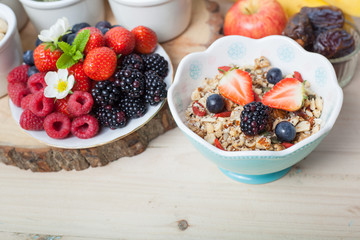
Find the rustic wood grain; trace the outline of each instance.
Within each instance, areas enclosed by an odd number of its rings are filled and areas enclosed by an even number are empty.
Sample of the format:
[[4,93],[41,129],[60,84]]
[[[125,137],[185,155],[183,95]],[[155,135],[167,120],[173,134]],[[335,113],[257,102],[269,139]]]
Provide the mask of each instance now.
[[[167,104],[164,105],[160,111],[153,119],[140,129],[126,137],[108,144],[96,147],[85,149],[64,149],[49,147],[37,141],[20,129],[20,128],[12,118],[8,104],[8,97],[0,98],[0,119],[5,122],[0,127],[0,161],[8,165],[12,165],[24,169],[29,169],[34,172],[48,172],[64,170],[82,170],[92,167],[104,166],[120,158],[127,156],[133,156],[143,152],[147,147],[150,141],[160,135],[176,126]],[[175,39],[164,43],[162,45],[169,55],[173,63],[174,71],[182,58],[190,52],[205,50],[214,40],[220,36],[219,33],[223,20],[219,12],[219,7],[217,3],[210,1],[193,1],[192,22],[182,35]],[[21,33],[23,49],[33,49],[36,38],[36,33],[32,24],[28,23]],[[115,20],[107,2],[107,20],[114,24]]]

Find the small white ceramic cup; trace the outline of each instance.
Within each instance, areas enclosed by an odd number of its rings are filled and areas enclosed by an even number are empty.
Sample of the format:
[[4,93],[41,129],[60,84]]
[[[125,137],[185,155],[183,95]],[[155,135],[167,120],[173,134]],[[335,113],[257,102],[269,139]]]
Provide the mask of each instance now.
[[2,3],[10,7],[14,12],[16,16],[17,22],[17,26],[19,31],[25,26],[28,20],[28,17],[22,5],[19,0],[0,0],[0,3]]
[[8,25],[8,29],[6,33],[4,38],[0,42],[0,97],[1,97],[7,94],[7,76],[10,71],[15,67],[21,64],[22,60],[22,49],[21,42],[17,26],[16,16],[15,15],[11,8],[3,4],[0,4],[0,17],[6,21]]
[[118,24],[123,26],[130,30],[137,26],[141,25],[149,27],[157,33],[159,43],[160,42],[164,42],[172,39],[178,36],[186,29],[190,22],[191,18],[191,14],[192,0],[109,0],[110,6]]
[[65,17],[69,20],[70,26],[81,22],[86,22],[91,25],[95,25],[99,21],[104,20],[105,11],[104,6],[103,0],[65,0],[50,2],[43,2],[31,0],[19,0],[23,5],[25,10],[36,29],[39,32],[44,29],[48,29],[60,18]]

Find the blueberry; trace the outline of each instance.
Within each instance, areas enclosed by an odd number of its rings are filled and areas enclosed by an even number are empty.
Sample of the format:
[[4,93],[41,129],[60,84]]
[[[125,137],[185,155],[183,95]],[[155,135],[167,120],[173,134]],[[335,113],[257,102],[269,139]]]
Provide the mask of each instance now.
[[101,30],[103,28],[109,28],[110,30],[111,26],[111,22],[110,24],[108,21],[101,21],[97,23],[96,23],[95,27]]
[[278,83],[281,79],[282,81],[282,73],[280,69],[278,68],[271,68],[267,73],[266,77],[268,82],[274,84]]
[[103,34],[103,35],[107,34],[105,33],[111,29],[109,28],[101,28],[100,30]]
[[34,74],[39,72],[40,71],[36,68],[35,64],[34,66],[32,66],[28,69],[27,73],[28,77],[29,77]]
[[67,43],[71,45],[72,45],[73,42],[76,36],[76,33],[71,33],[73,34],[69,34],[69,35],[66,40],[67,40]]
[[61,39],[62,41],[67,42],[68,37],[73,33],[71,32],[69,33],[68,33],[62,36]]
[[287,121],[283,121],[279,123],[278,123],[275,128],[275,133],[278,139],[283,142],[292,142],[295,138],[296,134],[296,130],[293,124]]
[[35,43],[35,45],[36,47],[42,43],[43,43],[38,37]]
[[23,62],[28,65],[33,66],[34,64],[33,50],[28,50],[24,52],[23,57]]
[[209,112],[213,113],[217,113],[222,112],[222,111],[224,107],[224,101],[221,95],[217,94],[211,94],[207,99],[206,104],[206,108],[207,108]]
[[72,29],[71,29],[73,33],[76,33],[80,30],[86,27],[90,27],[90,24],[86,23],[87,22],[83,22],[81,23],[80,23],[73,25]]

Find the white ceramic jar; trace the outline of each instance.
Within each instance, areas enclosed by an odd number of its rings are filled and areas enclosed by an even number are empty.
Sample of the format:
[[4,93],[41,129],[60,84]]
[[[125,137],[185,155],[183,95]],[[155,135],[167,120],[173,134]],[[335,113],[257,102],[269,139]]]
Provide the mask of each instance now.
[[2,3],[10,7],[14,12],[16,16],[17,22],[17,26],[19,31],[24,27],[27,22],[28,18],[28,17],[22,5],[19,0],[0,0],[0,3]]
[[191,18],[191,12],[192,0],[109,0],[110,6],[118,24],[123,26],[130,30],[135,27],[141,25],[149,27],[154,30],[157,34],[159,42],[164,42],[172,39],[178,36],[186,29],[190,22]]
[[21,64],[22,60],[22,49],[21,42],[17,26],[16,16],[15,15],[11,8],[6,5],[0,3],[0,18],[4,19],[7,23],[8,27],[7,31],[4,37],[0,42],[0,97],[4,96],[7,92],[7,76],[10,71],[15,67]]
[[67,17],[69,21],[70,25],[82,22],[86,22],[91,25],[95,25],[99,21],[104,20],[105,11],[104,6],[103,0],[65,0],[50,2],[45,2],[30,0],[20,0],[25,10],[36,29],[39,32],[44,29],[48,29],[52,25],[61,17]]

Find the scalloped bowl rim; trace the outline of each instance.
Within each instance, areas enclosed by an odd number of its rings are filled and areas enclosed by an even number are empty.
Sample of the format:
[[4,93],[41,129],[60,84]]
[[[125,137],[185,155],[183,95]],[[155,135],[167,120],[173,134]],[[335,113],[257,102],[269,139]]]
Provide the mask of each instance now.
[[[269,36],[259,39],[252,39],[241,36],[234,35],[222,37],[213,42],[205,51],[190,53],[183,58],[179,64],[175,76],[174,81],[169,90],[168,95],[168,100],[169,106],[175,121],[180,129],[187,135],[205,147],[213,153],[224,157],[228,159],[232,159],[236,158],[239,160],[246,160],[245,157],[255,157],[261,159],[269,159],[273,160],[273,157],[278,157],[279,160],[283,157],[294,154],[295,152],[300,151],[306,146],[311,144],[320,137],[329,133],[336,121],[341,109],[343,101],[343,92],[337,81],[336,75],[332,65],[327,58],[319,54],[304,50],[299,44],[290,38],[283,36]],[[222,43],[235,39],[241,40],[244,39],[258,43],[265,43],[269,40],[276,39],[280,41],[285,41],[293,46],[308,58],[315,56],[318,58],[322,58],[329,66],[331,70],[331,84],[335,84],[337,97],[336,105],[333,110],[324,126],[322,126],[318,132],[287,149],[280,151],[223,151],[210,144],[187,127],[181,119],[176,110],[173,100],[173,93],[180,82],[180,76],[184,67],[184,63],[195,56],[200,55],[208,56],[215,48],[221,47]]]

